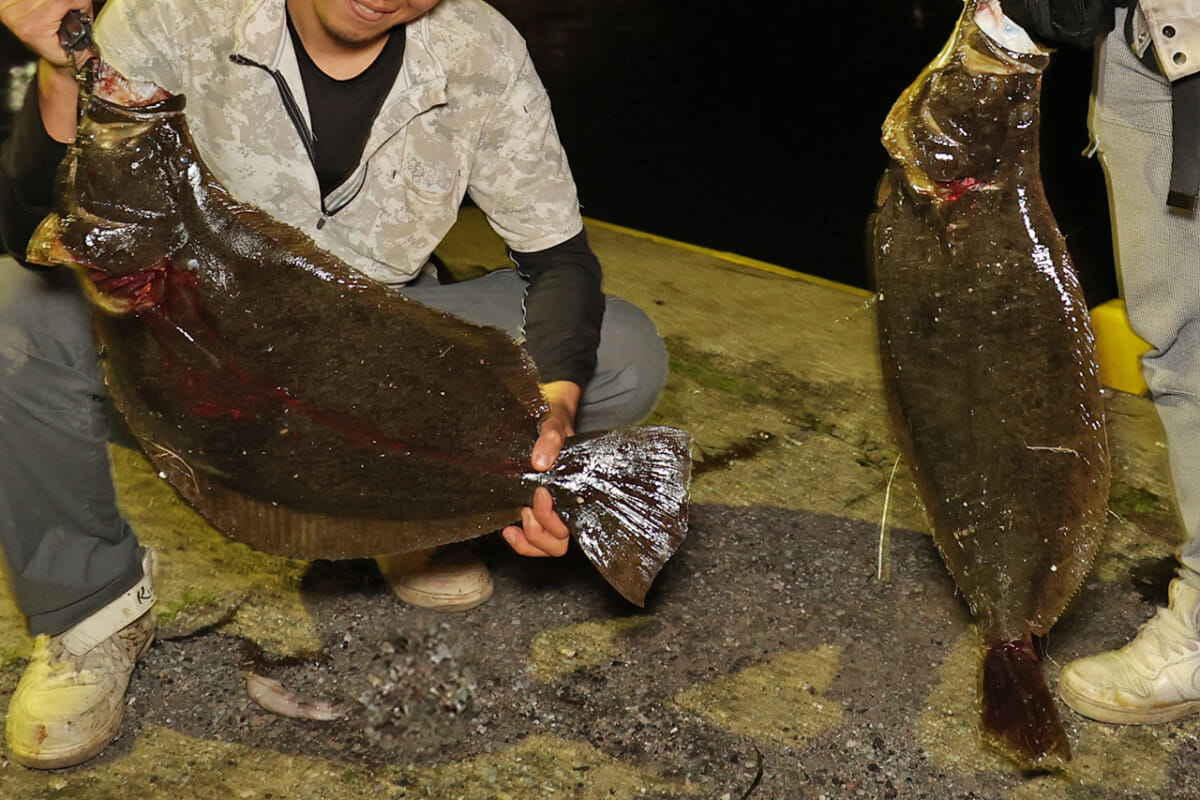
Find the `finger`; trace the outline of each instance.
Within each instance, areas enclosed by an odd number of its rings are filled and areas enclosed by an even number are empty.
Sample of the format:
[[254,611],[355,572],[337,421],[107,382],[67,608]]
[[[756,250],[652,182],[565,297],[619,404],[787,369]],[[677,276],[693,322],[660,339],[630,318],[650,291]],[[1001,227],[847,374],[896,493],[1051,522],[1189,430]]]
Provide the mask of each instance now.
[[569,545],[569,538],[560,538],[551,534],[540,526],[529,526],[523,528],[525,539],[528,545],[544,556],[557,557],[565,555]]
[[527,507],[522,510],[522,521],[521,525],[508,526],[502,530],[502,534],[509,546],[520,555],[531,557],[546,557],[552,555],[530,541],[527,530],[538,527],[536,522],[533,518],[531,509]]
[[504,528],[502,532],[503,537],[513,551],[520,555],[528,557],[546,557],[545,553],[538,550],[528,543],[522,528],[514,525]]
[[553,498],[548,489],[544,487],[538,487],[534,495],[532,510],[532,516],[546,532],[558,539],[565,539],[569,537],[569,529],[555,511],[553,505]]
[[550,424],[544,424],[532,451],[531,463],[536,470],[543,471],[550,469],[562,448],[566,436],[560,425]]
[[534,507],[522,509],[522,525],[525,538],[530,545],[549,556],[558,557],[566,553],[569,543],[569,532],[566,526],[554,511],[549,493],[540,487],[535,496]]

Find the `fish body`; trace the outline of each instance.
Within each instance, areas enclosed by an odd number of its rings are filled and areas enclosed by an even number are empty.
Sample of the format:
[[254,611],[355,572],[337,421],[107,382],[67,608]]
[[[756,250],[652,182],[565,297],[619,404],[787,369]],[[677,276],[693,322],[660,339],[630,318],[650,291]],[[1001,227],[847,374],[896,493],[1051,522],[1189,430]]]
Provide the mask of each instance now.
[[260,548],[301,557],[345,558],[408,550],[479,536],[516,519],[537,485],[548,485],[559,511],[587,553],[625,596],[640,604],[653,576],[685,536],[690,438],[669,428],[631,428],[569,440],[552,471],[535,473],[528,456],[547,408],[532,360],[502,329],[474,324],[420,304],[360,274],[296,230],[231,197],[202,163],[186,126],[185,97],[131,82],[95,60],[85,77],[80,126],[59,172],[55,212],[44,220],[27,249],[32,263],[69,265],[79,273],[92,306],[109,390],[147,453],[170,482],[224,533]]
[[873,221],[877,308],[885,389],[894,430],[928,513],[936,545],[976,619],[986,650],[983,673],[983,726],[990,739],[1019,761],[1031,767],[1055,766],[1070,758],[1069,746],[1033,651],[1031,636],[1046,634],[1081,586],[1101,541],[1110,482],[1101,392],[1088,313],[1067,249],[1041,186],[1038,144],[1040,79],[1049,59],[1018,29],[1003,43],[1008,26],[994,0],[968,0],[953,36],[941,54],[900,97],[885,122],[883,140],[892,162],[881,184],[879,207]]

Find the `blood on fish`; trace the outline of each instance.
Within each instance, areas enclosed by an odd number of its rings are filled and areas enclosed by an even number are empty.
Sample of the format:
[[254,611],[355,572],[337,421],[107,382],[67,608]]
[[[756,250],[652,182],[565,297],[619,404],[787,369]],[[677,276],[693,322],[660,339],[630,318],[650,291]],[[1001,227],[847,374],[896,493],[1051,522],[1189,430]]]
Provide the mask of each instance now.
[[935,185],[940,189],[939,198],[940,202],[954,202],[970,191],[974,191],[986,185],[971,176],[947,181],[936,181]]

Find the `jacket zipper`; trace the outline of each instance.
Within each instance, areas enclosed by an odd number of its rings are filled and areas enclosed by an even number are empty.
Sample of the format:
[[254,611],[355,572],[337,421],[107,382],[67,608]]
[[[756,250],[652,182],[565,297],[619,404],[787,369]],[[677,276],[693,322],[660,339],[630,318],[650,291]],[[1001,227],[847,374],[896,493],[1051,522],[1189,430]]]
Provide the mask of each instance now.
[[[283,76],[278,71],[238,54],[232,54],[229,60],[240,65],[250,66],[262,69],[270,75],[276,84],[286,111],[294,127],[300,138],[315,175],[317,169],[315,147],[315,138],[306,122],[293,93]],[[326,220],[348,203],[339,204],[338,208],[330,210],[326,205],[323,194],[320,201],[322,215],[316,224],[318,231],[324,227]]]

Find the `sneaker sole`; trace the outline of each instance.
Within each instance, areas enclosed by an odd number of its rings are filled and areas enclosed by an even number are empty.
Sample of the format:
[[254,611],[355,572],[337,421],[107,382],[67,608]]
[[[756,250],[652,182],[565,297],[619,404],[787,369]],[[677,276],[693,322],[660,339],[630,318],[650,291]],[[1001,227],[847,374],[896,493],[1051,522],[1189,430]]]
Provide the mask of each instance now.
[[114,722],[100,731],[97,735],[82,745],[55,751],[42,750],[35,753],[26,753],[15,747],[12,742],[8,743],[9,756],[15,762],[27,768],[45,770],[72,767],[86,762],[103,752],[117,735],[123,720],[124,705]]
[[1163,706],[1147,708],[1133,708],[1101,704],[1075,691],[1068,685],[1059,684],[1059,695],[1066,705],[1080,715],[1099,722],[1118,724],[1160,724],[1184,718],[1200,712],[1200,701],[1190,701]]
[[446,596],[417,591],[401,585],[392,585],[395,595],[405,603],[422,608],[450,612],[471,610],[485,603],[493,594],[494,586],[489,579],[485,587],[476,592],[466,595]]

